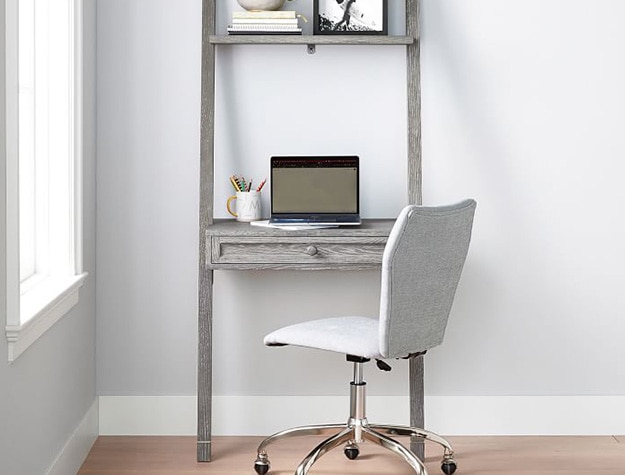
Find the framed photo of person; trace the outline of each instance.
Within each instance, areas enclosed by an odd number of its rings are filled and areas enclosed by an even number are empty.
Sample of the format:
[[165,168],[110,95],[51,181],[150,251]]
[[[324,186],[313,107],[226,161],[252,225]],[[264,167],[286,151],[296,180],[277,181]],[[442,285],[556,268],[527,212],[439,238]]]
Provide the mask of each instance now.
[[387,35],[388,0],[313,0],[313,25],[314,35]]

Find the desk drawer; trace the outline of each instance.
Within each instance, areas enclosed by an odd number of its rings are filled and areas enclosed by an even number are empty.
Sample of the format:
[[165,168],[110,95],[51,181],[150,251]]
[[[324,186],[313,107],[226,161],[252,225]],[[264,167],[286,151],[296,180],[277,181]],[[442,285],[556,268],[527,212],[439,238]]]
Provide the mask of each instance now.
[[381,265],[383,252],[386,241],[386,237],[350,237],[346,239],[341,237],[297,236],[289,237],[247,236],[213,236],[211,240],[211,246],[209,262],[219,267],[223,264],[258,264],[258,268],[289,265],[324,265],[341,267],[358,266],[364,265],[373,267]]

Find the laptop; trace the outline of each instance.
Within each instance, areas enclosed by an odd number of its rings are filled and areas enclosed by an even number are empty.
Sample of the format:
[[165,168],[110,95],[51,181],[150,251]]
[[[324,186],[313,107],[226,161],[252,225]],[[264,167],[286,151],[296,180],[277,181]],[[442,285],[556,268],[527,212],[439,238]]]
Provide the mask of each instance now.
[[270,165],[271,209],[270,224],[281,225],[329,225],[333,226],[361,224],[359,204],[359,156],[272,156]]

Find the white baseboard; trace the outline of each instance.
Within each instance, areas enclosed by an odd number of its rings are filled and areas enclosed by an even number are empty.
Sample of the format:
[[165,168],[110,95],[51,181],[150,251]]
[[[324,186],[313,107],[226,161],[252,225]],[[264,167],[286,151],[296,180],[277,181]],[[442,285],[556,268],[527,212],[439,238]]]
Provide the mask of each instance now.
[[99,416],[98,400],[96,399],[83,418],[55,459],[47,471],[45,475],[69,475],[77,473],[98,436],[99,430],[98,420]]
[[426,419],[428,427],[442,434],[457,435],[617,435],[625,433],[625,396],[549,396],[451,397],[440,396],[426,398]]
[[[426,427],[430,430],[447,435],[608,435],[625,434],[625,396],[426,396]],[[345,421],[348,416],[349,404],[346,396],[215,396],[213,400],[213,435],[266,435],[288,427],[316,423]],[[196,396],[100,396],[100,435],[196,435]],[[367,403],[368,420],[373,423],[408,424],[408,396],[368,396]]]
[[[276,431],[288,426],[308,424],[312,422],[341,422],[347,419],[349,408],[349,398],[340,396],[317,397],[295,396],[215,396],[213,400],[212,414],[213,418],[212,428],[215,435],[261,435]],[[100,396],[100,435],[192,435],[196,433],[196,396]],[[371,420],[378,414],[384,414],[384,420],[399,423],[404,421],[404,414],[408,414],[408,397],[368,397],[368,409]]]

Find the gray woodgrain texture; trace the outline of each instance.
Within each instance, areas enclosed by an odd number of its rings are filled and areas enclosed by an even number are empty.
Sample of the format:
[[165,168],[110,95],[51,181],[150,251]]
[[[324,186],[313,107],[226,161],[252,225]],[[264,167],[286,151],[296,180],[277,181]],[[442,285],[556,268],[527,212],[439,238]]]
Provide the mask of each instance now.
[[243,223],[222,223],[208,227],[206,239],[211,243],[207,248],[207,264],[211,269],[262,270],[268,269],[315,270],[331,269],[336,270],[352,270],[380,268],[384,247],[394,220],[377,220],[369,222],[366,219],[361,227],[350,229],[335,229],[288,231],[278,229],[260,228]]
[[381,36],[361,35],[346,36],[280,35],[231,35],[227,36],[211,36],[209,40],[211,44],[272,44],[327,45],[406,45],[413,44],[416,39],[412,36]]
[[410,204],[421,204],[422,200],[421,149],[421,105],[420,82],[420,44],[419,25],[420,9],[418,0],[406,0],[406,33],[416,40],[406,47],[407,55],[407,84],[408,128],[407,132],[408,144],[408,200]]
[[212,239],[212,260],[210,265],[217,264],[234,264],[245,263],[265,265],[278,264],[289,264],[306,266],[310,264],[323,263],[330,265],[343,266],[347,268],[355,264],[381,264],[384,247],[386,240],[373,238],[357,239],[329,238],[325,239],[311,238],[286,238],[224,237]]
[[[211,461],[212,327],[213,270],[220,269],[255,270],[259,269],[336,270],[350,270],[380,267],[382,250],[392,223],[388,220],[369,220],[357,229],[327,229],[295,234],[290,231],[251,227],[231,220],[213,223],[214,167],[215,45],[258,44],[309,45],[407,45],[407,92],[408,178],[407,191],[409,203],[421,204],[421,169],[419,0],[406,0],[406,36],[215,36],[215,0],[203,0],[202,29],[202,75],[201,108],[199,252],[198,369],[198,414],[197,461]],[[410,361],[410,424],[423,428],[423,358],[417,358]],[[411,447],[418,455],[423,456],[423,443],[412,441]],[[311,256],[310,246],[316,249]]]
[[[415,38],[415,42],[407,46],[407,71],[408,129],[407,133],[408,141],[408,201],[412,204],[422,204],[422,198],[421,111],[420,76],[420,0],[406,0],[406,34]],[[410,426],[424,427],[424,370],[423,357],[410,359],[409,370],[410,404]],[[424,445],[422,440],[414,437],[411,440],[411,449],[419,458],[424,458]]]
[[351,227],[329,228],[298,230],[294,231],[281,229],[250,225],[249,223],[238,222],[233,219],[214,219],[212,224],[209,229],[211,236],[233,236],[237,235],[244,236],[289,237],[313,236],[322,237],[343,237],[347,236],[356,237],[383,237],[388,236],[395,219],[363,219],[362,224],[358,226]]
[[[409,381],[410,403],[410,425],[414,427],[424,427],[424,360],[422,355],[418,357],[411,358],[409,362]],[[425,445],[422,438],[412,437],[410,443],[410,449],[421,459],[425,459]]]
[[198,374],[197,461],[210,461],[211,455],[212,375],[212,306],[213,272],[206,266],[206,247],[205,230],[213,221],[214,118],[215,76],[215,47],[208,42],[209,36],[215,33],[215,0],[203,0],[202,9],[202,48],[200,162],[199,261],[198,294]]

